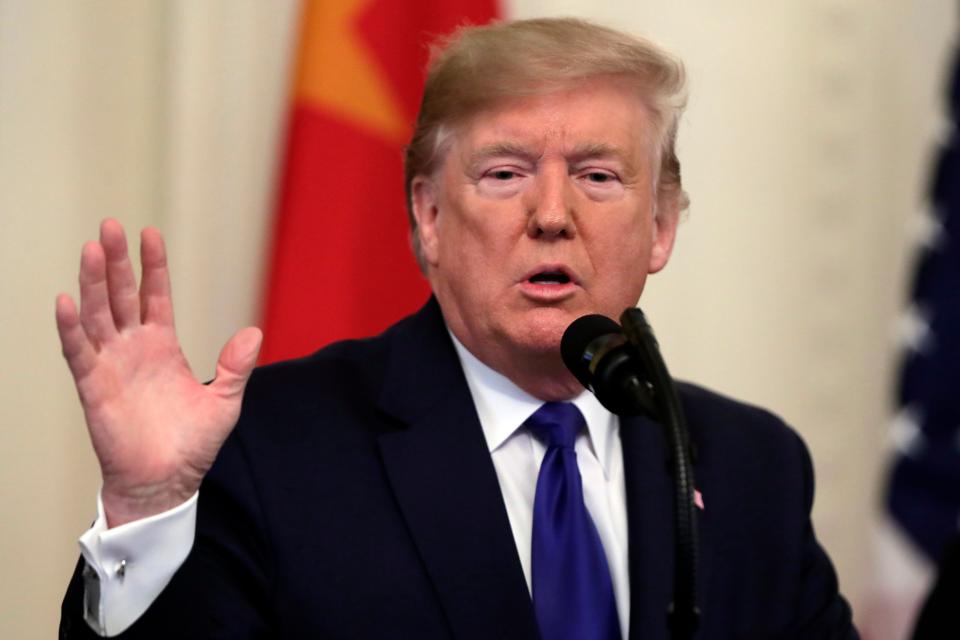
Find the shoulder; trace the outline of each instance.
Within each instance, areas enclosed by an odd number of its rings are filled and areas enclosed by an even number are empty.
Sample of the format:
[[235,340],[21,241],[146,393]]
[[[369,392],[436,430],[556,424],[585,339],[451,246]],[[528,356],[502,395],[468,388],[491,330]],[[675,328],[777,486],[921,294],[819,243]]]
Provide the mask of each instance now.
[[698,439],[720,443],[730,447],[754,449],[785,449],[794,451],[805,447],[799,435],[777,415],[762,407],[743,402],[694,384],[682,382],[677,384],[678,393],[692,435]]
[[342,341],[327,346],[308,356],[274,363],[255,369],[248,384],[245,400],[249,403],[276,402],[287,402],[294,398],[307,395],[314,396],[321,390],[327,391],[348,392],[359,387],[369,387],[380,376],[390,350],[389,340],[382,335],[374,338]]
[[396,323],[375,337],[346,340],[332,343],[305,357],[277,362],[255,369],[248,384],[244,400],[244,412],[263,405],[274,406],[281,405],[307,406],[314,402],[323,402],[328,399],[347,401],[358,396],[369,400],[381,385],[396,345],[405,340],[415,322],[412,316]]
[[736,399],[698,385],[687,382],[676,382],[677,390],[688,419],[722,422],[732,420],[743,421],[752,425],[767,425],[767,428],[777,428],[772,425],[786,426],[780,418],[765,408]]
[[408,379],[432,379],[459,365],[436,302],[432,298],[420,311],[397,322],[375,337],[342,341],[331,344],[306,357],[284,361],[257,368],[252,375],[245,392],[240,417],[234,432],[240,439],[252,443],[270,442],[287,446],[298,446],[320,436],[333,445],[342,440],[349,447],[396,427],[396,420],[382,409],[385,394],[400,387]]
[[391,374],[391,363],[400,359],[406,365],[414,365],[423,354],[437,350],[437,342],[449,342],[438,305],[432,297],[419,311],[398,321],[374,337],[335,342],[305,357],[283,361],[257,368],[251,377],[245,396],[245,405],[264,402],[287,402],[300,396],[330,396],[344,399],[361,392],[369,400],[370,394],[377,391],[385,378]]
[[[706,616],[722,617],[725,611],[739,609],[733,602],[749,603],[756,615],[737,637],[857,638],[851,625],[850,608],[838,593],[836,576],[830,561],[814,536],[810,516],[814,495],[813,467],[807,449],[798,433],[775,414],[694,385],[679,384],[678,390],[698,456],[694,466],[695,480],[706,508],[699,514],[702,556],[709,563],[712,579],[704,609]],[[771,629],[781,630],[771,636]]]
[[802,512],[808,510],[813,497],[813,468],[808,449],[799,434],[778,416],[764,408],[742,402],[689,383],[679,383],[678,391],[697,456],[697,466],[703,474],[716,480],[723,478],[746,493],[762,493],[771,498],[793,496]]
[[263,452],[263,447],[299,448],[323,432],[323,437],[336,439],[338,433],[352,433],[354,437],[364,437],[362,432],[377,425],[375,406],[393,343],[391,330],[377,337],[339,342],[327,346],[308,356],[274,363],[255,369],[245,391],[240,415],[234,434],[250,448]]
[[[220,450],[215,463],[205,482],[208,496],[213,485],[248,496],[260,493],[273,495],[277,487],[298,487],[306,476],[336,477],[347,465],[369,461],[375,455],[378,436],[392,425],[377,407],[377,400],[395,341],[396,325],[377,337],[333,343],[305,357],[274,363],[255,369],[244,393],[240,415],[234,429]],[[243,484],[247,476],[256,479],[257,490]]]

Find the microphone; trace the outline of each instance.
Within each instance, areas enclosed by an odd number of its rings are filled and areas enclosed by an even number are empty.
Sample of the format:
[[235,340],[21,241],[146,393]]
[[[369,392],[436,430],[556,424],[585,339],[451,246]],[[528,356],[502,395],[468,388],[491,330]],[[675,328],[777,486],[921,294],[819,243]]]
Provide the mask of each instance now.
[[561,356],[565,364],[583,386],[594,393],[603,406],[613,413],[620,415],[645,415],[655,419],[657,413],[651,384],[647,373],[636,351],[630,344],[620,325],[605,316],[595,314],[583,316],[571,323],[561,338]]
[[561,339],[561,356],[568,369],[611,412],[623,416],[643,414],[662,424],[664,428],[674,479],[674,522],[675,538],[674,595],[668,609],[667,619],[672,638],[676,640],[691,640],[699,624],[700,611],[696,604],[698,551],[697,516],[694,507],[694,484],[690,441],[682,408],[674,383],[660,354],[656,338],[642,311],[637,308],[627,308],[620,317],[623,327],[603,315],[588,315],[579,318],[568,326]]

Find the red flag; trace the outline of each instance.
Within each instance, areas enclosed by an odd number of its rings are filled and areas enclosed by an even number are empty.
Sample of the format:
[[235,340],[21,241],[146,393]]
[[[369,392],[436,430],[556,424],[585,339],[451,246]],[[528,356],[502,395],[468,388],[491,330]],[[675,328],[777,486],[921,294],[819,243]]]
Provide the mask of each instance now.
[[496,0],[309,0],[305,1],[287,139],[267,279],[263,325],[265,335],[261,363],[303,355],[337,339],[373,335],[422,304],[430,291],[410,251],[402,175],[402,148],[409,138],[419,101],[428,51],[425,43],[463,23],[482,24],[496,16]]

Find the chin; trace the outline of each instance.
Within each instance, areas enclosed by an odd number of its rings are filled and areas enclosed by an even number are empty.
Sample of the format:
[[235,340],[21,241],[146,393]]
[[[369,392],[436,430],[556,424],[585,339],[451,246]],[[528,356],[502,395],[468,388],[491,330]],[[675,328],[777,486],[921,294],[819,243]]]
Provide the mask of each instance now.
[[541,309],[528,313],[524,319],[515,325],[514,336],[514,341],[527,351],[545,354],[555,353],[559,354],[562,337],[569,324],[579,317],[557,309]]

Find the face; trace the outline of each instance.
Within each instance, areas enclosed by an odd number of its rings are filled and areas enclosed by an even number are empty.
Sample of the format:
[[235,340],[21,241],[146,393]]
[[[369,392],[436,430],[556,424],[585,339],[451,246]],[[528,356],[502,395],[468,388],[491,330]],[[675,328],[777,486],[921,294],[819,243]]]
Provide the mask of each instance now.
[[[607,79],[568,90],[511,100],[480,113],[457,128],[435,175],[417,177],[413,183],[413,202],[428,276],[450,330],[476,357],[533,393],[531,377],[568,387],[571,381],[559,361],[559,344],[565,328],[579,316],[595,312],[617,319],[624,308],[637,303],[648,274],[660,270],[668,261],[677,225],[676,206],[663,197],[658,204],[654,179],[658,155],[648,112],[632,90]],[[558,394],[540,389],[540,397]]]

